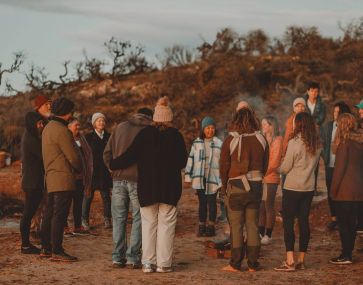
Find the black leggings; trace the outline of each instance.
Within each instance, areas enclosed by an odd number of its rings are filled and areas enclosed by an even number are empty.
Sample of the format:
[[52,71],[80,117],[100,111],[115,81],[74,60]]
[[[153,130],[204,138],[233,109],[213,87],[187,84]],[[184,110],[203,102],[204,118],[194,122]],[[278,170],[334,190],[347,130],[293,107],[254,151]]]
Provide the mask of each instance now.
[[339,201],[335,201],[338,226],[341,241],[342,251],[342,255],[347,258],[352,258],[352,252],[354,248],[356,236],[357,223],[357,219],[359,208],[362,204],[361,202]]
[[333,175],[334,169],[334,167],[326,167],[325,170],[326,170],[325,175],[326,173],[326,183],[328,198],[328,202],[330,210],[331,216],[331,217],[335,217],[336,216],[335,203],[331,198],[331,187]]
[[30,231],[31,221],[37,210],[41,202],[43,194],[42,191],[38,190],[36,191],[32,191],[28,190],[25,194],[25,200],[23,214],[22,218],[20,222],[20,229],[22,241],[22,247],[26,247],[30,245],[29,237]]
[[297,217],[299,226],[299,252],[306,252],[308,245],[310,237],[309,218],[310,209],[312,201],[314,195],[314,191],[305,192],[301,192],[283,189],[282,205],[282,209],[284,232],[284,239],[286,251],[294,251],[295,236],[294,229],[294,223],[295,217]]
[[217,210],[217,206],[216,201],[217,193],[213,194],[210,194],[206,195],[204,189],[198,189],[197,191],[199,203],[199,220],[202,224],[206,222],[208,210],[209,210],[209,221],[211,222],[215,222],[216,220]]

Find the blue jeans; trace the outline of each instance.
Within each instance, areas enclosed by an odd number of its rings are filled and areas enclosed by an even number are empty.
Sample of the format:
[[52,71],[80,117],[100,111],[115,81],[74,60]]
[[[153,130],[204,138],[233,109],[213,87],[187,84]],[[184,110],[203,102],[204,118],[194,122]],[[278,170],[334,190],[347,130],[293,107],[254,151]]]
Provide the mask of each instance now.
[[[114,249],[112,255],[113,262],[122,263],[140,263],[141,253],[141,222],[140,207],[137,192],[137,183],[127,181],[123,181],[114,181],[113,186],[111,202],[111,206],[113,221],[113,237]],[[127,237],[127,221],[130,202],[132,209],[132,218],[133,218],[129,246],[127,249],[126,235]]]

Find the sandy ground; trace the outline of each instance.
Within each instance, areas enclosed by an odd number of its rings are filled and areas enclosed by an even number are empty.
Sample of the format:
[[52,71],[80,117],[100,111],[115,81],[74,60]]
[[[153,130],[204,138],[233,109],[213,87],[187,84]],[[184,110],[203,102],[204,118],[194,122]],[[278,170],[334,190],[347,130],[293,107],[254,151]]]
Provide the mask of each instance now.
[[[308,255],[306,260],[307,270],[290,273],[274,272],[273,267],[278,266],[284,257],[284,247],[281,221],[277,221],[271,246],[263,246],[260,261],[263,269],[255,273],[246,272],[245,262],[240,273],[227,273],[219,270],[228,263],[228,259],[218,259],[210,254],[210,250],[206,249],[204,244],[207,238],[198,238],[195,233],[198,222],[197,217],[197,198],[192,190],[186,189],[180,202],[175,244],[174,272],[166,274],[155,273],[151,274],[144,274],[141,270],[121,269],[112,268],[111,254],[112,250],[112,230],[103,230],[102,223],[100,198],[97,194],[92,210],[92,221],[94,227],[90,236],[65,238],[64,245],[66,251],[79,257],[80,261],[72,264],[62,263],[56,263],[41,259],[37,256],[26,256],[20,254],[20,235],[18,230],[20,214],[0,220],[0,284],[148,284],[215,284],[363,284],[363,254],[354,253],[354,264],[349,266],[329,265],[328,260],[339,253],[340,245],[339,237],[337,232],[331,233],[326,232],[325,226],[328,221],[328,209],[324,194],[314,199],[314,205],[310,215],[312,232]],[[225,225],[218,223],[217,228],[219,238],[223,236]],[[319,180],[319,188],[323,191],[323,176]],[[363,241],[358,239],[355,247],[362,247]],[[5,183],[1,178],[1,170],[0,175],[0,182]]]

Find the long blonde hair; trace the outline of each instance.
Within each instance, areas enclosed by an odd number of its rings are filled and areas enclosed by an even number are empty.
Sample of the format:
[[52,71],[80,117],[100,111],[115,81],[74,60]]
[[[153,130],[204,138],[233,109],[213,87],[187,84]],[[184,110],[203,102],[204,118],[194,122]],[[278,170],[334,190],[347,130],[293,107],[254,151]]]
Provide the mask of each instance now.
[[333,144],[333,153],[336,153],[336,151],[338,147],[341,143],[345,143],[349,138],[350,134],[352,131],[356,131],[358,127],[358,123],[357,120],[352,114],[348,113],[342,113],[338,118],[337,122],[338,126],[335,138]]

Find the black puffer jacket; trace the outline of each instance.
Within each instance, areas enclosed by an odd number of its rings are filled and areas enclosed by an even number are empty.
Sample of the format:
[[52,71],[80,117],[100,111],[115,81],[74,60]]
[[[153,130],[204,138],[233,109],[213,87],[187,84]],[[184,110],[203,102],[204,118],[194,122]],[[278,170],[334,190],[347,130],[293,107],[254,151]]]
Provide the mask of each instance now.
[[35,112],[28,112],[25,117],[25,125],[26,129],[24,132],[21,143],[21,150],[22,172],[22,187],[24,191],[43,191],[44,187],[44,169],[42,155],[42,148],[40,135],[36,127],[37,122],[44,119],[39,113]]

